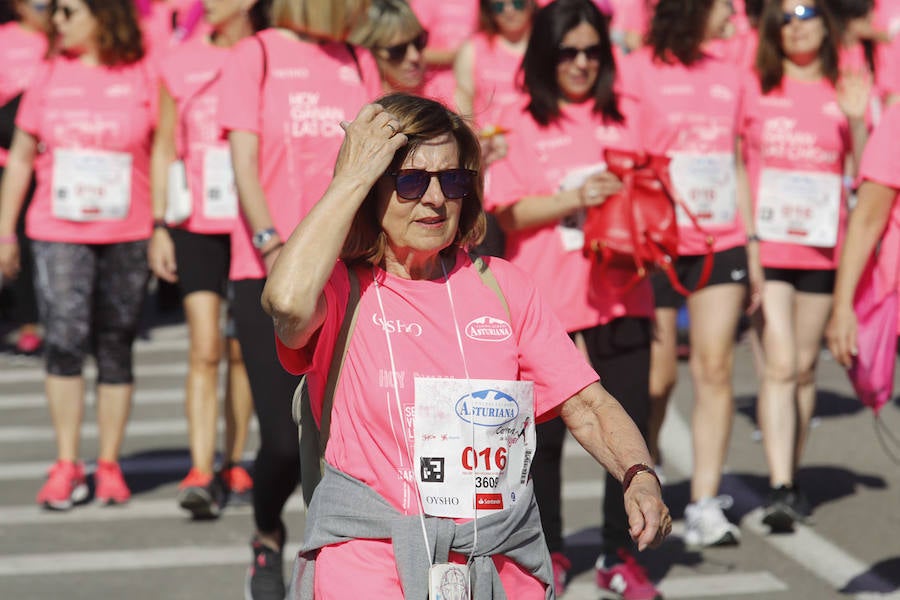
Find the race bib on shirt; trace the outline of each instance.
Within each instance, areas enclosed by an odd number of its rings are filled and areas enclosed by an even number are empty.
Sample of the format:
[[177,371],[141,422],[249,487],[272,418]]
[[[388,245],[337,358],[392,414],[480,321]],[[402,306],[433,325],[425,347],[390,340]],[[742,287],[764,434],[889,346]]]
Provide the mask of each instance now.
[[827,248],[833,248],[837,243],[842,193],[842,176],[835,174],[813,172],[780,170],[767,168],[761,172],[757,201],[756,222],[757,233],[764,240]]
[[[583,228],[586,217],[586,210],[580,210],[563,218],[557,226],[556,230],[563,248],[565,252],[582,251],[584,244],[584,237]],[[559,191],[564,191],[580,188],[590,176],[606,171],[606,163],[597,163],[574,168],[568,171],[562,179],[559,185]]]
[[207,218],[235,218],[238,214],[238,202],[229,147],[213,147],[204,150],[203,177],[203,194],[204,202],[203,206],[204,214]]
[[532,381],[466,380],[415,377],[414,450],[417,482],[425,513],[432,516],[454,518],[474,518],[477,511],[494,511],[507,509],[520,498],[525,488],[535,449],[535,435]]
[[[701,226],[730,226],[735,220],[737,207],[736,198],[736,183],[735,158],[732,153],[699,154],[673,153],[669,167],[673,187]],[[676,204],[677,223],[681,226],[692,226],[693,223],[682,206]]]
[[55,149],[53,153],[52,186],[52,200],[51,207],[53,216],[60,219],[79,222],[126,219],[130,209],[132,156],[127,153],[80,149]]

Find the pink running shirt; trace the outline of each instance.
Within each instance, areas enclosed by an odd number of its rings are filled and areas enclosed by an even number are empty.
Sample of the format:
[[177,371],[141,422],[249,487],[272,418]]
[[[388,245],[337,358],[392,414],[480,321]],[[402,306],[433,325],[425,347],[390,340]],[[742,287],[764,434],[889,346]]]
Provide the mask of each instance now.
[[[842,179],[845,160],[852,147],[848,123],[837,102],[834,87],[825,79],[814,82],[804,82],[784,77],[781,88],[762,95],[756,78],[747,86],[743,129],[745,158],[754,202],[754,212],[758,220],[762,217],[758,209],[761,172],[765,169],[823,175],[838,184],[832,192],[837,194],[837,189],[843,190]],[[836,269],[846,225],[846,194],[841,192],[837,228],[837,246],[832,248],[811,246],[779,241],[767,241],[761,232],[760,252],[762,265],[766,267],[800,269]]]
[[[478,3],[474,0],[410,0],[410,5],[425,30],[429,32],[429,48],[443,50],[456,50],[476,31],[478,23]],[[441,89],[455,89],[455,79],[451,65],[430,68]]]
[[[45,64],[24,96],[17,117],[16,125],[38,139],[41,149],[35,160],[37,187],[26,217],[26,233],[31,239],[69,243],[102,244],[132,241],[149,238],[152,231],[152,216],[149,182],[149,163],[153,129],[155,125],[158,92],[155,75],[147,59],[128,66],[113,68],[86,65],[76,58],[59,57]],[[127,215],[123,220],[72,221],[54,216],[52,194],[56,156],[73,151],[101,152],[130,158],[130,198]]]
[[[301,219],[321,197],[330,181],[338,151],[344,136],[339,122],[352,120],[363,105],[378,95],[381,84],[376,65],[370,53],[361,49],[355,49],[360,70],[344,44],[314,44],[300,41],[282,30],[269,29],[241,41],[233,49],[223,70],[221,90],[228,90],[222,97],[219,108],[219,124],[224,131],[239,130],[251,132],[259,136],[259,176],[274,224],[282,239],[287,239]],[[232,261],[230,275],[232,280],[265,278],[265,267],[251,242],[252,233],[245,218],[241,218],[231,237]],[[262,52],[261,41],[265,46],[265,59]]]
[[[593,101],[564,107],[562,119],[547,128],[540,127],[523,107],[509,109],[501,119],[501,125],[510,132],[506,134],[509,151],[506,157],[492,165],[486,197],[486,210],[512,205],[527,196],[551,196],[558,192],[567,176],[579,168],[595,166],[597,171],[603,170],[603,148],[610,147],[627,149],[633,145],[625,126],[614,124],[605,125],[593,109]],[[626,293],[622,289],[634,274],[630,271],[608,270],[605,282],[592,277],[592,261],[583,255],[581,246],[567,241],[573,228],[577,231],[584,223],[575,218],[530,229],[507,233],[506,256],[508,260],[532,275],[539,290],[567,331],[574,332],[605,323],[622,316],[648,317],[654,315],[653,299],[649,281],[645,281]]]
[[[334,399],[330,436],[325,458],[332,466],[368,484],[402,514],[419,514],[416,488],[407,458],[414,452],[412,441],[394,437],[400,421],[412,428],[415,408],[414,380],[416,376],[467,379],[457,336],[458,328],[471,379],[529,380],[534,382],[534,412],[538,423],[555,416],[562,403],[598,378],[523,273],[500,258],[487,259],[509,306],[509,314],[496,294],[485,286],[466,254],[457,252],[454,266],[447,265],[457,321],[453,317],[444,278],[431,281],[409,281],[366,266],[358,269],[361,294],[358,316]],[[348,599],[366,597],[376,588],[380,599],[403,598],[389,540],[355,540],[322,549],[316,561],[316,595],[326,592],[329,598]],[[345,265],[338,263],[324,291],[328,312],[314,348],[293,350],[276,343],[283,366],[292,373],[308,373],[314,415],[320,418],[322,394],[331,356],[346,308],[350,288]],[[508,598],[544,598],[544,586],[504,556],[494,558]],[[385,330],[390,331],[403,415],[398,415]],[[471,327],[474,322],[494,322],[498,333],[488,336]],[[374,276],[379,278],[385,313],[381,312],[373,284]],[[463,557],[450,555],[458,563]]]
[[[27,30],[16,22],[10,22],[0,25],[0,106],[7,104],[26,89],[38,71],[47,48],[46,36]],[[8,150],[0,147],[0,168],[6,165]]]
[[512,51],[498,36],[489,36],[484,33],[477,33],[470,39],[473,46],[473,79],[474,83],[473,116],[476,123],[481,127],[493,124],[506,109],[521,102],[523,94],[515,85],[516,75],[524,55]]
[[213,45],[206,36],[199,36],[170,50],[161,62],[161,79],[176,103],[177,111],[176,142],[179,156],[184,156],[188,185],[192,195],[194,208],[190,217],[179,226],[193,233],[206,234],[222,234],[231,233],[237,221],[236,217],[215,217],[206,214],[204,198],[206,186],[204,164],[208,151],[220,152],[229,150],[228,142],[222,138],[219,127],[218,114],[222,81],[222,69],[230,54],[230,49]]
[[[621,106],[629,127],[638,139],[638,146],[647,153],[698,157],[727,165],[733,164],[743,83],[743,76],[734,65],[708,55],[688,68],[673,58],[672,64],[655,61],[650,47],[644,47],[625,57],[619,71],[622,83]],[[715,237],[714,251],[718,252],[743,245],[746,241],[746,233],[738,210],[734,204],[732,221],[716,225],[698,216],[705,232],[699,231],[691,224],[679,225],[679,255],[705,255],[707,233]],[[714,181],[704,181],[702,186],[717,194],[723,191]],[[729,207],[727,189],[720,204]],[[722,175],[716,170],[716,180]]]

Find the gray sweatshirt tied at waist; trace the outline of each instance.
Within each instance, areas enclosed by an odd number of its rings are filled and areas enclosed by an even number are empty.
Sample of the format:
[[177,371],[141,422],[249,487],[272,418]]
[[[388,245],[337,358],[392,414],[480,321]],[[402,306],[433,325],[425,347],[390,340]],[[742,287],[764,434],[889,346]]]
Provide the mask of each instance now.
[[[292,599],[297,600],[313,600],[315,551],[325,546],[356,539],[390,539],[406,600],[425,600],[428,596],[429,553],[426,548],[419,515],[402,515],[382,497],[366,484],[326,464],[323,477],[310,504],[306,520],[305,538],[295,563]],[[478,519],[478,537],[472,572],[472,600],[506,600],[506,595],[491,555],[505,555],[546,585],[545,600],[554,600],[551,563],[530,481],[519,499],[509,508]],[[425,516],[425,524],[433,563],[446,563],[450,550],[466,555],[472,553],[475,527],[473,521],[457,525],[452,519]]]

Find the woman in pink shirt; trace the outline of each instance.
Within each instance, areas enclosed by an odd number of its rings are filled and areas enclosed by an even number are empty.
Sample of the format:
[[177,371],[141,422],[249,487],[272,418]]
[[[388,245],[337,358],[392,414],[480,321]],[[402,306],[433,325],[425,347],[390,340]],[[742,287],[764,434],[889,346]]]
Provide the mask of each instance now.
[[[861,182],[857,192],[857,204],[850,215],[836,276],[832,311],[826,334],[829,348],[836,359],[843,366],[849,369],[858,353],[857,339],[858,321],[854,309],[854,300],[859,282],[870,260],[887,289],[878,291],[885,293],[891,289],[896,290],[900,285],[898,278],[898,255],[900,251],[900,205],[897,201],[900,187],[900,156],[895,149],[900,130],[900,106],[894,104],[886,111],[883,119],[871,134],[860,164],[859,175]],[[891,327],[892,323],[883,325]]]
[[478,8],[476,0],[410,0],[409,2],[425,29],[429,31],[429,44],[425,50],[425,60],[430,74],[438,80],[437,84],[452,89],[455,81],[453,70],[454,61],[462,45],[476,30],[478,23]]
[[[193,466],[179,486],[178,503],[197,518],[217,517],[225,502],[250,493],[252,480],[240,464],[252,411],[252,399],[238,341],[233,337],[227,338],[228,370],[225,403],[225,460],[219,473],[214,472],[218,403],[218,368],[224,346],[219,324],[221,303],[225,297],[230,263],[230,235],[237,222],[238,208],[227,141],[222,139],[217,123],[222,69],[233,45],[267,26],[267,17],[261,2],[256,2],[248,13],[242,0],[226,0],[211,5],[205,16],[212,31],[173,48],[161,59],[160,112],[154,142],[152,164],[152,189],[154,201],[154,231],[149,250],[149,262],[154,274],[162,280],[178,284],[190,335],[189,361],[185,401]],[[187,190],[177,180],[170,183],[176,189],[182,189],[190,196],[191,214],[176,223],[166,223],[170,171],[186,175]]]
[[373,0],[368,10],[366,17],[350,36],[349,42],[369,49],[374,57],[381,77],[382,90],[386,93],[395,92],[406,92],[434,99],[444,103],[452,102],[454,90],[446,85],[446,81],[436,80],[431,73],[427,72],[424,51],[429,39],[429,34],[423,27],[406,0]]
[[[581,227],[587,207],[598,205],[622,186],[616,177],[604,170],[603,148],[629,148],[632,144],[612,86],[617,76],[606,20],[591,0],[555,0],[538,12],[522,65],[522,77],[527,94],[522,104],[511,107],[501,119],[509,144],[509,155],[493,164],[486,204],[507,234],[505,258],[528,273],[571,337],[581,346],[606,387],[618,399],[641,430],[645,431],[649,409],[648,384],[653,305],[651,284],[646,279],[632,289],[628,284],[635,273],[620,268],[598,270],[583,253],[584,237]],[[554,564],[557,593],[562,593],[569,564],[565,554],[561,513],[561,460],[566,427],[558,418],[537,426],[538,456],[532,470],[544,531]],[[624,580],[630,598],[654,597],[658,594],[642,568],[633,560],[627,521],[617,480],[609,476],[603,503],[603,553],[597,563],[598,586],[609,590],[612,581]]]
[[78,458],[80,428],[84,407],[85,383],[82,372],[85,355],[90,348],[97,362],[97,407],[100,436],[95,498],[104,503],[123,503],[131,496],[117,463],[133,393],[132,351],[149,273],[145,252],[153,228],[149,192],[149,163],[156,94],[153,75],[144,59],[144,49],[131,0],[60,0],[54,4],[48,62],[24,96],[17,119],[17,127],[0,191],[0,267],[6,276],[15,276],[20,260],[13,232],[32,174],[36,170],[37,188],[26,218],[26,233],[33,241],[39,309],[45,330],[46,392],[56,432],[58,458],[36,500],[46,508],[64,510],[86,499],[87,491],[83,467]]
[[762,521],[774,532],[792,531],[794,522],[806,520],[811,510],[808,499],[796,484],[796,476],[815,406],[815,374],[822,338],[831,309],[835,276],[846,217],[846,191],[843,181],[845,165],[852,164],[860,157],[867,138],[866,112],[869,87],[866,79],[845,74],[840,83],[836,25],[823,0],[785,0],[767,5],[762,15],[755,81],[748,84],[744,103],[743,148],[754,204],[751,243],[757,244],[764,273],[761,334],[764,360],[757,410],[769,471],[770,488]]
[[[650,459],[640,434],[619,403],[606,391],[522,270],[498,258],[473,261],[467,252],[483,234],[479,139],[460,117],[434,101],[398,93],[363,108],[352,123],[344,123],[347,133],[328,190],[290,237],[264,289],[263,303],[276,322],[279,354],[287,369],[308,374],[311,413],[324,425],[323,394],[334,352],[345,352],[331,407],[323,478],[312,497],[294,588],[294,598],[509,598],[535,600],[553,597],[552,572],[528,472],[535,450],[535,423],[557,416],[587,450],[624,483],[632,535],[641,549],[663,540],[670,525],[657,480],[642,462]],[[345,317],[358,314],[344,351],[335,345]]]
[[248,575],[249,595],[256,600],[274,598],[283,599],[282,550],[286,536],[281,514],[301,475],[297,431],[291,416],[291,397],[299,379],[282,369],[274,350],[272,322],[258,303],[267,276],[290,232],[303,218],[327,186],[344,132],[339,125],[379,92],[380,80],[373,58],[367,51],[355,49],[344,41],[369,4],[363,0],[275,0],[271,10],[272,27],[241,41],[233,48],[223,71],[218,116],[229,142],[241,216],[231,236],[230,278],[234,292],[232,311],[251,386],[260,432],[260,446],[254,466],[254,511],[253,562]]
[[[49,20],[48,3],[42,0],[16,0],[10,3],[16,19],[0,26],[0,178],[4,169],[15,126],[15,117],[22,94],[38,71],[46,53],[47,43],[45,32]],[[16,226],[22,270],[14,282],[0,290],[0,305],[18,327],[15,345],[17,351],[26,354],[34,354],[39,351],[42,341],[37,324],[39,320],[33,280],[31,243],[25,233],[25,216],[33,191],[32,187],[27,195]]]
[[[734,12],[730,0],[704,0],[687,4],[680,0],[659,0],[654,13],[646,46],[626,57],[621,70],[623,111],[642,151],[669,156],[672,185],[699,222],[699,229],[678,206],[679,257],[674,270],[689,290],[696,287],[709,252],[715,252],[712,273],[706,286],[687,298],[691,332],[691,372],[694,385],[693,436],[694,469],[691,484],[691,501],[686,509],[686,543],[695,547],[738,542],[739,530],[722,514],[730,499],[717,496],[729,441],[734,410],[732,379],[735,333],[742,315],[748,282],[761,287],[762,273],[751,244],[749,262],[744,225],[750,215],[750,199],[737,194],[738,166],[735,155],[742,82],[741,71],[706,49],[708,43],[722,37]],[[650,392],[653,404],[649,433],[650,449],[659,457],[657,439],[668,399],[677,377],[676,336],[678,311],[686,299],[673,289],[664,273],[653,276],[656,309],[656,332],[652,349]]]

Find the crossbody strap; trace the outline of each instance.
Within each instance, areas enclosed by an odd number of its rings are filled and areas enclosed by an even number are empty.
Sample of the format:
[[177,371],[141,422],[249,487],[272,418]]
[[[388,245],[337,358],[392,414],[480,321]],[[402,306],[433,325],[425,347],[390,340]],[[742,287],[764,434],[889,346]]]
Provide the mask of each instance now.
[[509,305],[495,277],[485,261],[481,256],[476,256],[472,255],[470,257],[483,283],[495,293],[505,309],[507,316],[511,320],[511,314]]
[[335,392],[345,360],[351,336],[359,313],[360,287],[358,276],[352,267],[348,267],[348,273],[350,289],[346,310],[332,356],[325,387],[320,422],[320,431],[319,442],[320,456],[324,456],[330,432],[331,413],[333,405]]

